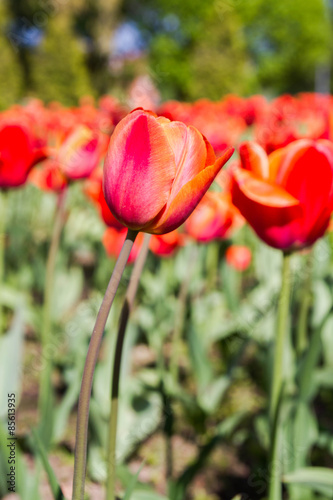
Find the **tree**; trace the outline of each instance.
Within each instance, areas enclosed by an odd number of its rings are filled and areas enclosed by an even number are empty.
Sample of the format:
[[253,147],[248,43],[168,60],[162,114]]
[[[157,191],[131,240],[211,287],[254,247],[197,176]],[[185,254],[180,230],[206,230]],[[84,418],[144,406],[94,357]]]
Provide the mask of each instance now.
[[214,6],[207,15],[205,22],[205,35],[198,39],[191,55],[190,64],[192,77],[189,92],[190,98],[207,97],[211,99],[220,99],[222,95],[230,93],[245,95],[255,91],[257,83],[254,67],[251,63],[246,47],[246,41],[238,14],[235,10],[226,8],[221,11]]
[[31,68],[33,89],[39,98],[47,102],[54,100],[59,101],[66,105],[72,105],[76,104],[79,98],[84,95],[91,94],[92,90],[89,79],[88,73],[85,65],[84,54],[82,49],[71,28],[70,17],[64,13],[59,13],[50,18],[48,22],[44,40],[35,50],[31,58]]
[[257,68],[259,80],[263,87],[275,93],[288,92],[297,92],[307,90],[314,90],[315,74],[318,66],[329,63],[332,56],[331,24],[324,0],[295,0],[291,1],[283,0],[277,2],[273,0],[238,0],[237,7],[245,27],[245,33],[253,61]]
[[0,109],[4,109],[15,103],[21,97],[23,88],[23,80],[20,66],[14,46],[10,42],[6,34],[8,29],[9,21],[9,16],[5,4],[1,2],[0,7],[0,52],[1,56],[0,73]]
[[219,99],[223,94],[232,92],[247,93],[253,88],[254,74],[250,64],[242,29],[237,11],[228,4],[214,0],[208,0],[204,3],[200,0],[185,0],[181,2],[174,0],[163,0],[147,1],[138,8],[138,4],[132,0],[125,0],[124,7],[126,14],[137,22],[147,40],[149,62],[151,74],[160,88],[164,98],[193,99],[204,97]]

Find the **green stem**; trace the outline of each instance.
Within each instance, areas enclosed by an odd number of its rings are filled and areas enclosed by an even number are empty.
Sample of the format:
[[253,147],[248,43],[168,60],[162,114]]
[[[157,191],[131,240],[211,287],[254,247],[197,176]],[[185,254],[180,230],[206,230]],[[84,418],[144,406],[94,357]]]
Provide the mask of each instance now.
[[179,360],[181,339],[185,321],[186,311],[186,304],[189,286],[191,281],[194,268],[197,264],[198,252],[197,246],[194,246],[189,249],[190,251],[188,255],[188,271],[186,277],[181,284],[177,304],[175,325],[172,337],[172,345],[170,359],[170,372],[174,381],[178,384],[179,374]]
[[73,490],[72,500],[83,500],[86,470],[87,441],[88,431],[89,409],[93,377],[96,364],[103,336],[105,325],[118,287],[136,236],[138,233],[129,229],[120,254],[116,263],[99,311],[91,338],[84,368],[78,407],[74,467]]
[[139,282],[144,266],[148,252],[151,235],[145,233],[143,244],[136,260],[134,266],[122,308],[120,318],[114,360],[112,378],[111,407],[109,423],[108,454],[108,472],[106,500],[115,500],[116,464],[116,441],[118,417],[119,384],[120,380],[121,361],[123,346],[127,324],[137,290]]
[[44,368],[40,375],[39,411],[40,413],[40,431],[43,442],[49,444],[52,430],[51,420],[52,404],[52,386],[51,381],[53,362],[53,350],[51,342],[51,315],[55,268],[61,235],[65,221],[66,207],[67,189],[59,193],[58,201],[52,235],[47,260],[44,291],[43,312],[41,334],[41,341],[42,351],[41,356],[44,363]]
[[288,320],[291,288],[290,283],[291,278],[290,271],[290,255],[285,253],[283,258],[282,281],[278,307],[277,328],[277,334],[274,352],[274,359],[270,406],[271,443],[270,464],[270,469],[269,500],[281,500],[282,491],[281,480],[281,459],[279,451],[279,425],[278,418],[283,382],[283,358],[288,326]]
[[[0,191],[0,287],[3,283],[4,278],[5,262],[4,263],[5,256],[5,251],[6,229],[7,202],[7,193],[4,191]],[[3,309],[1,301],[0,302],[0,337],[4,332],[4,324]]]
[[312,276],[313,254],[311,250],[310,253],[307,255],[305,273],[305,277],[302,290],[301,301],[296,335],[296,349],[299,356],[304,352],[307,347],[308,343],[308,321],[309,311],[311,306],[312,300]]
[[212,241],[207,245],[206,250],[207,250],[206,257],[207,274],[208,278],[207,277],[207,282],[209,289],[215,289],[217,282],[218,275],[219,255],[219,246],[218,241]]
[[172,439],[174,428],[174,418],[171,405],[172,401],[169,395],[165,392],[165,387],[162,379],[161,384],[161,389],[163,404],[164,426],[165,443],[166,447],[165,452],[166,467],[165,472],[166,480],[169,485],[172,480],[174,473],[174,467],[173,452]]

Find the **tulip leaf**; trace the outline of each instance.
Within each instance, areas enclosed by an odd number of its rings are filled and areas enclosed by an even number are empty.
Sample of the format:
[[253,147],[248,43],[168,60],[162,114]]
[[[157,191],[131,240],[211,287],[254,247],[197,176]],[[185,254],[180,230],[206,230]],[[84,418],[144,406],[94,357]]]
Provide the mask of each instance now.
[[49,462],[46,451],[43,444],[38,434],[33,428],[32,433],[35,447],[40,457],[42,464],[47,475],[52,493],[54,500],[65,500],[65,497],[59,484],[55,474]]
[[311,396],[313,387],[315,368],[318,362],[320,356],[321,350],[321,334],[322,330],[326,323],[329,319],[329,315],[326,315],[311,337],[310,344],[305,356],[299,368],[298,377],[300,389],[300,398],[304,400],[308,400]]
[[287,484],[292,483],[296,483],[304,485],[313,490],[329,495],[330,498],[332,498],[333,492],[333,470],[328,468],[320,467],[305,467],[292,472],[291,472],[283,476],[283,482]]
[[207,386],[213,378],[213,371],[203,342],[201,338],[194,327],[188,332],[188,339],[191,362],[192,362],[193,373],[198,385],[199,391],[205,390]]
[[14,316],[10,330],[5,334],[0,337],[0,417],[5,417],[7,411],[8,393],[14,393],[16,397],[16,404],[18,404],[19,394],[21,387],[21,377],[24,335],[24,330],[23,332],[24,320],[23,307],[21,304],[17,309]]
[[136,486],[138,481],[138,477],[144,465],[144,461],[143,461],[139,468],[137,472],[132,478],[127,488],[124,496],[122,500],[132,500],[132,495]]
[[323,353],[324,361],[325,359],[325,364],[333,369],[333,337],[332,333],[333,329],[333,314],[331,314],[325,323],[322,330]]

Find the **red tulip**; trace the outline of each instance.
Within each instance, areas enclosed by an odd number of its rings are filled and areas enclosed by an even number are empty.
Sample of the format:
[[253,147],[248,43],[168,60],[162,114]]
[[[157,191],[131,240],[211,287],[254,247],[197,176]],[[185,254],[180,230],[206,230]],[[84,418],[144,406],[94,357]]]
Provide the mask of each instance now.
[[139,109],[132,112],[118,124],[112,136],[104,166],[104,192],[107,203],[112,212],[118,220],[131,229],[156,234],[168,233],[180,226],[192,212],[210,186],[217,174],[232,154],[233,148],[227,148],[217,161],[210,143],[193,127],[186,127],[182,122],[171,122],[163,117],[158,117],[151,112]]
[[40,189],[46,191],[51,191],[60,192],[68,186],[68,181],[57,165],[53,160],[48,159],[43,162],[41,168],[37,168],[33,169],[29,175],[29,182],[35,185]]
[[19,125],[11,124],[2,126],[0,133],[0,188],[6,188],[17,187],[25,183],[29,173],[34,165],[46,157],[46,149],[35,147],[35,143],[34,139],[26,128]]
[[[126,237],[127,231],[125,227],[120,230],[113,227],[109,227],[105,230],[102,241],[106,252],[110,257],[117,258],[119,255],[124,242]],[[143,235],[139,234],[136,239],[133,246],[129,256],[128,263],[129,264],[135,261],[143,242]]]
[[234,169],[232,192],[233,201],[261,239],[271,246],[287,251],[312,245],[327,229],[333,206],[333,144],[326,140],[314,140],[303,139],[294,142],[285,147],[274,152],[267,157],[265,151],[257,144],[253,142],[243,143],[240,148],[241,166]]
[[228,264],[235,269],[239,271],[245,271],[249,266],[251,262],[252,256],[251,252],[249,248],[245,246],[235,245],[230,245],[226,251],[226,260]]
[[92,174],[86,182],[84,189],[85,194],[93,201],[100,213],[100,214],[106,225],[113,227],[117,229],[121,229],[125,227],[114,217],[109,208],[105,200],[103,192],[102,181],[103,174],[101,169],[97,168]]
[[223,238],[228,230],[231,226],[233,219],[233,213],[227,200],[223,196],[216,192],[207,192],[203,198],[186,222],[186,232],[195,239],[200,242],[208,242],[218,238]]
[[161,257],[168,257],[174,254],[177,248],[184,244],[184,235],[180,233],[176,230],[173,231],[162,235],[152,235],[149,247],[152,252],[157,255]]
[[77,127],[64,142],[57,153],[56,159],[59,164],[59,168],[68,179],[74,180],[88,177],[97,166],[99,162],[101,154],[100,150],[99,137],[90,129],[82,125]]

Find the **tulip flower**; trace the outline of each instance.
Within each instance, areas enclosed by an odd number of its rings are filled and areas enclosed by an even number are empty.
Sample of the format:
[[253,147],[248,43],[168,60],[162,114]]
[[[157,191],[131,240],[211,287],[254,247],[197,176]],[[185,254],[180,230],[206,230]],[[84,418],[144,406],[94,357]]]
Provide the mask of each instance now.
[[[127,234],[127,229],[123,227],[123,228],[119,230],[114,227],[108,227],[105,231],[102,240],[104,247],[106,252],[109,257],[117,258],[119,255]],[[142,245],[143,240],[143,236],[141,233],[136,239],[132,249],[129,256],[127,263],[129,264],[133,263],[136,259]]]
[[58,165],[52,160],[48,159],[42,163],[41,168],[37,168],[33,169],[29,175],[28,181],[36,186],[40,189],[44,191],[52,191],[60,193],[67,187],[68,183],[67,179],[58,167]]
[[97,166],[101,156],[100,145],[101,139],[90,129],[84,126],[78,126],[64,142],[59,149],[56,156],[56,160],[60,169],[69,180],[75,180],[88,177]]
[[103,192],[102,182],[103,174],[101,169],[97,168],[91,175],[87,180],[84,187],[84,192],[88,197],[96,206],[105,224],[119,230],[125,227],[113,216],[105,200]]
[[187,233],[199,242],[206,243],[215,239],[223,238],[232,224],[233,218],[233,212],[227,200],[222,197],[223,196],[216,192],[207,192],[196,208],[187,220],[185,225]]
[[251,262],[252,256],[250,249],[248,247],[239,245],[232,245],[227,248],[225,258],[226,256],[226,261],[228,265],[232,267],[238,271],[245,271],[249,266]]
[[117,125],[111,138],[108,152],[104,166],[104,192],[106,201],[112,213],[119,221],[132,230],[158,234],[170,232],[180,226],[192,212],[200,201],[222,167],[233,153],[233,148],[227,148],[217,160],[211,146],[198,130],[193,127],[188,127],[180,122],[171,122],[163,117],[158,117],[151,112],[138,109],[132,112]]
[[149,247],[152,252],[160,257],[169,257],[173,255],[177,248],[178,248],[184,244],[184,240],[185,238],[184,234],[180,233],[176,230],[162,235],[152,235]]
[[20,186],[26,182],[29,173],[34,165],[46,157],[46,150],[42,148],[36,147],[34,139],[26,128],[22,126],[14,124],[3,125],[0,131],[0,188],[11,188]]
[[288,251],[310,246],[323,235],[328,226],[333,206],[333,144],[329,141],[322,139],[317,141],[306,139],[302,139],[293,142],[287,146],[276,151],[267,156],[264,150],[257,144],[253,142],[243,143],[240,148],[241,165],[233,169],[233,175],[232,198],[234,203],[261,239],[272,247]]

